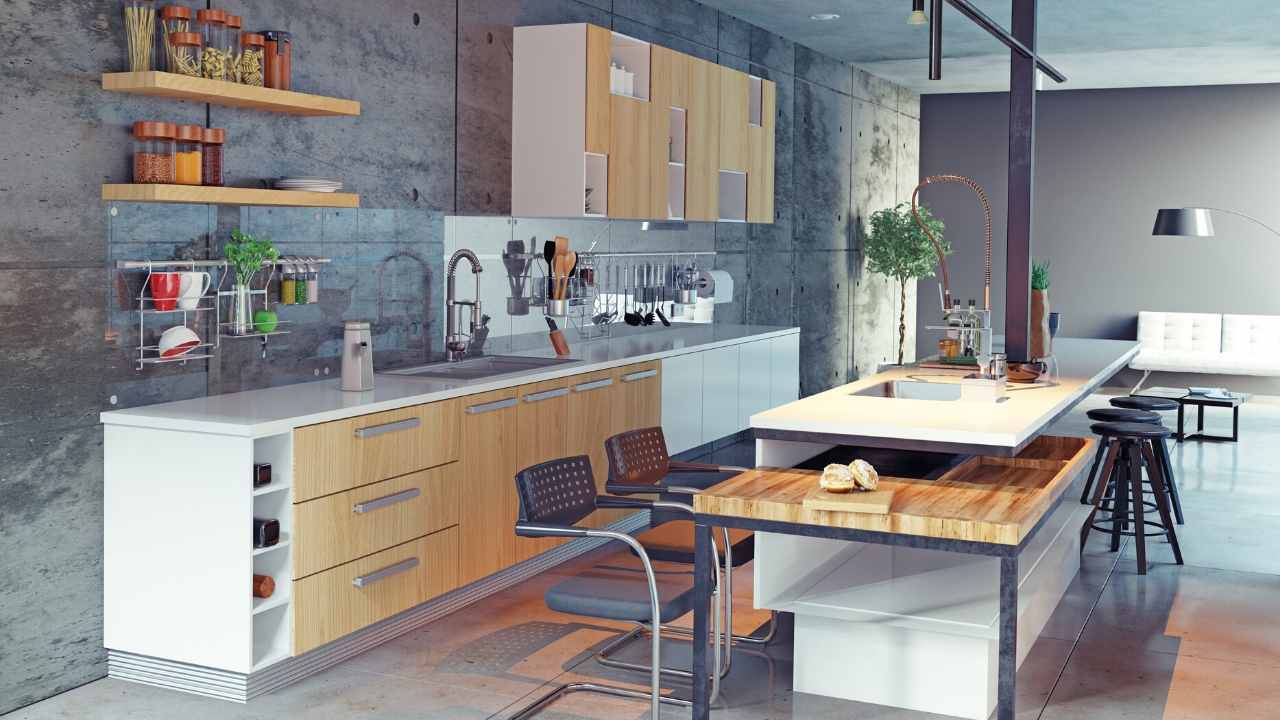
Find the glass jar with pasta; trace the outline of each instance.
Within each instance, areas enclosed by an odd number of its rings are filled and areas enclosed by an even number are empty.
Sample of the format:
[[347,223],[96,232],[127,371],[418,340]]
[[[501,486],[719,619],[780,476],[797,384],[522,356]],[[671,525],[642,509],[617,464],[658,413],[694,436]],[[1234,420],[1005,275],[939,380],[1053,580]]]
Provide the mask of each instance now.
[[193,14],[191,9],[183,6],[175,5],[161,7],[159,12],[161,43],[163,50],[165,71],[174,72],[173,68],[175,64],[174,53],[171,37],[173,33],[183,33],[192,31]]
[[175,32],[168,36],[170,50],[166,56],[168,64],[166,68],[167,72],[193,77],[200,77],[202,73],[200,64],[203,46],[202,36],[196,32]]
[[264,87],[264,64],[265,38],[262,34],[254,33],[243,33],[241,42],[242,48],[239,71],[240,83],[247,85],[259,87]]
[[128,72],[147,72],[155,69],[154,54],[157,14],[154,0],[126,0],[124,4],[124,24],[126,36],[126,59]]
[[209,79],[220,80],[228,80],[231,76],[229,72],[231,60],[227,41],[226,12],[216,9],[203,9],[196,12],[197,22],[204,43],[200,63],[202,76]]

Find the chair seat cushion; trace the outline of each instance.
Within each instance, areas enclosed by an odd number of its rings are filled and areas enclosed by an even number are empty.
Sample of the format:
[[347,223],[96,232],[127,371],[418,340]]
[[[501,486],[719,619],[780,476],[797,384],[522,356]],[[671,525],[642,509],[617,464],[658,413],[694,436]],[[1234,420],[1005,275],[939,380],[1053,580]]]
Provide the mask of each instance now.
[[[550,609],[564,613],[604,619],[650,623],[652,615],[649,590],[643,569],[617,566],[599,565],[546,590],[545,603]],[[669,623],[691,611],[693,607],[693,570],[684,571],[655,568],[659,597],[660,623]]]
[[662,481],[662,485],[690,487],[702,490],[707,489],[724,481],[737,476],[741,472],[735,471],[728,472],[708,471],[678,471],[669,472]]
[[1117,407],[1095,408],[1087,411],[1087,417],[1092,420],[1106,422],[1124,422],[1161,423],[1161,417],[1154,412],[1142,410]]
[[1108,437],[1139,439],[1159,439],[1168,437],[1173,433],[1162,425],[1143,423],[1117,422],[1103,422],[1093,424],[1090,429],[1096,434]]
[[[672,520],[638,534],[635,537],[643,544],[652,560],[690,565],[694,564],[694,525],[692,521],[684,520]],[[754,532],[746,530],[729,529],[733,567],[739,567],[754,559]],[[712,530],[718,546],[721,544],[722,532],[719,528]]]
[[1177,410],[1179,405],[1176,400],[1163,398],[1126,396],[1113,398],[1109,401],[1114,407],[1150,411],[1170,411]]

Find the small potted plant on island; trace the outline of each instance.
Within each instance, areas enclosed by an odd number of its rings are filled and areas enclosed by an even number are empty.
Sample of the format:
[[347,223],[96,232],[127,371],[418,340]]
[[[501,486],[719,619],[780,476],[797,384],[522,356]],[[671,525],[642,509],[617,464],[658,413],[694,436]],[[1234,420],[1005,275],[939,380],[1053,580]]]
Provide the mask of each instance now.
[[1049,325],[1050,305],[1048,292],[1051,282],[1049,261],[1035,261],[1032,265],[1030,311],[1030,343],[1029,352],[1034,361],[1052,356],[1052,336]]
[[[903,202],[892,208],[883,209],[872,214],[870,231],[864,243],[864,253],[868,261],[868,270],[894,278],[900,285],[900,303],[897,364],[903,364],[905,354],[906,324],[907,280],[933,276],[938,258],[934,245],[912,215],[910,202]],[[919,205],[920,216],[937,238],[945,253],[950,253],[950,247],[943,238],[944,222],[932,216],[927,206]]]
[[[253,333],[255,328],[251,302],[251,283],[255,274],[262,269],[264,262],[278,260],[279,253],[268,238],[259,239],[236,228],[231,234],[231,239],[226,245],[224,250],[227,261],[235,275],[232,300],[233,304],[231,331],[233,335],[248,335]],[[274,329],[273,321],[270,325]]]

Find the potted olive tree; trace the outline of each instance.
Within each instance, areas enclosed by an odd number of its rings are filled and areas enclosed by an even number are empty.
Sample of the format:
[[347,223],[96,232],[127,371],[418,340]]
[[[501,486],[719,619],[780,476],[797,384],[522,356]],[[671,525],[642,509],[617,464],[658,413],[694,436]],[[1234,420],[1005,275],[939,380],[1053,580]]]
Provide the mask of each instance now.
[[[933,276],[938,259],[934,245],[912,216],[910,202],[903,202],[892,208],[883,209],[872,214],[870,231],[864,242],[864,253],[871,271],[894,278],[900,285],[900,300],[898,350],[898,365],[904,362],[906,331],[906,284],[908,280]],[[919,211],[922,220],[937,238],[945,253],[950,253],[950,248],[943,237],[944,223],[931,215],[929,209],[921,203]]]

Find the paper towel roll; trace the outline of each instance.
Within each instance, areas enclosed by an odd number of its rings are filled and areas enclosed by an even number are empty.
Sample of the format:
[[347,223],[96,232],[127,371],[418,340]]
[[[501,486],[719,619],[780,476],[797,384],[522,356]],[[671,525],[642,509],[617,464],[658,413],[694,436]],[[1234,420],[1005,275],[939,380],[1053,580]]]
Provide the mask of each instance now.
[[[733,303],[733,296],[734,282],[732,277],[728,272],[721,270],[710,270],[708,271],[701,271],[703,275],[709,278],[712,292],[710,294],[716,304]],[[705,296],[702,292],[700,295]]]

